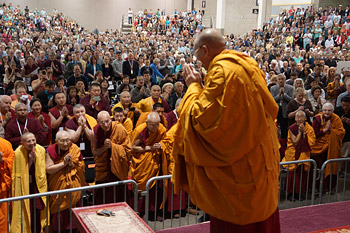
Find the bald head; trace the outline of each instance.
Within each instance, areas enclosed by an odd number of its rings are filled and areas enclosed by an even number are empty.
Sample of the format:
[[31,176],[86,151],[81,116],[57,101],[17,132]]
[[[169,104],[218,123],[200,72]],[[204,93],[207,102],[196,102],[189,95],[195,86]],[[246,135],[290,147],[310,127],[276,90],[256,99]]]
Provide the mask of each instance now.
[[57,131],[56,138],[58,141],[59,139],[67,137],[68,139],[69,135],[68,132],[63,130],[58,132]]
[[35,138],[34,134],[30,132],[28,132],[24,133],[21,137],[21,140],[22,142],[27,140],[28,137],[34,137]]
[[225,41],[223,37],[217,30],[213,29],[208,29],[206,30],[205,30],[199,35],[194,44],[195,54],[195,55],[199,61],[200,60],[205,68],[208,69],[211,61],[226,48],[225,45]]
[[18,103],[15,107],[15,111],[17,111],[21,108],[25,107],[26,109],[26,105],[22,103]]
[[158,129],[160,121],[160,119],[159,115],[155,112],[151,112],[151,114],[150,112],[147,118],[147,127],[150,132],[156,132]]
[[11,97],[7,95],[1,95],[0,97],[0,101],[3,102],[11,101]]
[[99,112],[97,116],[97,120],[100,120],[106,118],[110,118],[110,114],[106,111],[102,111],[100,112]]
[[127,91],[123,91],[120,95],[121,99],[122,98],[126,96],[130,96],[130,93]]

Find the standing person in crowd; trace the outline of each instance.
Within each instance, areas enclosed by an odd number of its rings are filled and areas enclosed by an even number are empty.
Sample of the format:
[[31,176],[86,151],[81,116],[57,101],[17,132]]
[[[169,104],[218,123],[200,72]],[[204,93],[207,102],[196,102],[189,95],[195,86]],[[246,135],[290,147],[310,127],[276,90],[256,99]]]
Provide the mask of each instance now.
[[[1,171],[0,176],[0,199],[9,198],[11,193],[11,187],[12,171],[14,155],[14,150],[13,152],[12,146],[10,142],[2,138],[0,138],[0,167]],[[8,210],[7,203],[4,203],[0,204],[0,226],[1,232],[8,233],[7,228]]]
[[[47,148],[46,161],[46,171],[48,175],[48,191],[53,191],[81,187],[85,185],[85,166],[81,152],[78,146],[71,142],[68,132],[64,131],[59,131],[56,135],[56,143],[55,143]],[[70,230],[70,220],[69,216],[70,208],[74,208],[81,199],[81,192],[74,192],[70,195],[51,195],[49,201],[50,211],[51,229],[54,231],[58,231],[58,229],[65,230]]]
[[[341,158],[341,146],[345,131],[340,117],[333,113],[334,111],[334,107],[331,103],[327,103],[323,105],[322,112],[314,117],[313,123],[313,127],[316,137],[316,141],[314,147],[312,148],[311,159],[315,160],[317,164],[317,167],[321,167],[324,162],[330,159]],[[332,192],[332,190],[335,186],[337,177],[338,165],[337,163],[332,163],[331,165],[327,166],[324,174],[325,178],[323,185],[323,189],[328,192]],[[330,181],[330,177],[331,171],[332,171],[332,181]],[[330,187],[330,182],[332,183],[332,187]],[[332,166],[332,170],[331,170],[330,166]]]
[[[286,79],[284,75],[280,73],[277,77],[277,84],[278,85],[272,86],[270,91],[277,104],[279,105],[279,110],[277,118],[277,122],[279,125],[281,133],[281,139],[286,140],[288,135],[288,120],[287,107],[289,103],[293,98],[294,94],[294,87],[287,84],[285,84]],[[285,144],[286,142],[287,141],[283,142]]]
[[289,102],[289,103],[287,107],[287,112],[289,120],[289,124],[288,125],[290,126],[295,123],[295,118],[296,118],[295,114],[299,111],[303,111],[306,115],[306,118],[307,122],[311,124],[310,118],[314,116],[314,114],[311,102],[307,99],[305,97],[305,90],[300,87],[295,90],[295,98]]
[[96,119],[97,119],[97,116],[100,111],[106,111],[109,113],[111,112],[110,105],[108,101],[101,93],[101,87],[99,83],[93,82],[90,86],[90,91],[89,95],[86,96],[80,100],[80,104],[81,104],[85,107],[86,113]]
[[[97,116],[97,124],[93,129],[93,134],[94,136],[91,143],[92,151],[96,163],[95,172],[96,174],[95,183],[98,184],[124,180],[128,179],[129,162],[130,158],[131,146],[128,133],[122,125],[117,122],[112,122],[110,115],[107,111],[100,111]],[[107,195],[103,198],[104,192],[101,188],[96,191],[96,204],[102,204],[104,198],[105,198],[105,203],[112,203],[114,200],[119,201],[124,201],[124,187],[117,186],[114,193],[113,187],[104,189]]]
[[21,103],[17,104],[15,109],[16,119],[11,120],[7,125],[5,131],[5,139],[11,142],[12,145],[15,150],[20,144],[21,142],[21,136],[26,133],[30,132],[34,134],[36,138],[36,142],[40,145],[45,145],[46,139],[45,132],[39,120],[32,118],[28,118],[27,116],[28,112],[27,108],[24,104]]
[[[278,113],[278,107],[267,88],[263,73],[259,69],[257,63],[252,59],[240,53],[230,50],[226,50],[224,38],[215,30],[209,29],[202,32],[195,41],[194,48],[196,57],[202,62],[208,73],[205,79],[205,87],[203,87],[202,80],[198,72],[188,65],[184,67],[184,76],[188,89],[179,108],[179,117],[178,128],[174,135],[175,139],[173,152],[175,163],[175,167],[172,178],[176,194],[182,189],[189,193],[194,204],[210,215],[211,222],[210,226],[211,232],[280,232],[278,204],[279,148],[276,129],[274,121]],[[293,88],[282,91],[279,98],[283,98],[284,93],[291,93],[287,100],[291,99]],[[282,75],[278,89],[284,88],[285,77]],[[255,95],[246,95],[248,90],[256,90]],[[259,162],[252,166],[250,160]],[[278,94],[281,90],[275,90]],[[221,186],[224,182],[226,187]],[[236,100],[235,104],[231,103]]]
[[[288,138],[287,147],[284,158],[282,162],[310,159],[311,150],[314,144],[316,139],[314,131],[307,121],[307,114],[302,110],[298,110],[295,114],[295,123],[290,126],[288,132]],[[307,172],[310,166],[309,164],[302,165],[294,164],[286,166],[290,172],[288,174],[288,185],[287,190],[288,194],[287,196],[288,200],[293,201],[299,200],[301,201],[305,199],[305,195],[307,179]]]
[[[45,161],[46,152],[45,148],[41,146],[37,143],[36,138],[32,132],[24,132],[21,136],[21,144],[15,151],[12,173],[12,197],[22,196],[32,194],[41,193],[45,193],[48,191]],[[46,217],[46,210],[49,206],[46,206],[48,196],[43,196],[39,198],[30,199],[23,200],[23,204],[20,200],[12,203],[12,215],[10,231],[12,233],[21,232],[43,232],[46,225],[47,218]],[[36,231],[34,230],[36,226]]]
[[130,82],[133,84],[138,74],[139,69],[139,65],[137,61],[134,60],[134,55],[130,52],[128,55],[128,60],[124,61],[123,64],[122,71],[123,69],[123,75],[128,75],[130,78]]

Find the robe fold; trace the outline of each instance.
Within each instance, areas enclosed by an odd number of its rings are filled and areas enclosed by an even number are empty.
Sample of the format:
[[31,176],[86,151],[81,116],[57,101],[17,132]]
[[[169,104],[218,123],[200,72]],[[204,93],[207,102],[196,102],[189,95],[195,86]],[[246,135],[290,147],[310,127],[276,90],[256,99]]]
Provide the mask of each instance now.
[[[288,137],[287,148],[285,154],[285,156],[282,161],[283,162],[299,160],[303,160],[310,159],[311,148],[314,146],[316,138],[315,135],[313,128],[306,121],[305,124],[305,132],[306,134],[304,138],[302,136],[298,144],[295,146],[292,141],[291,136],[291,132],[296,138],[298,134],[298,127],[296,123],[289,127]],[[292,164],[288,166],[286,165],[285,165],[290,171],[295,170],[297,165],[298,166],[302,164]],[[310,164],[305,162],[304,166],[304,170],[307,171],[309,170]]]
[[[162,173],[166,174],[168,169],[167,160],[164,156],[163,150],[157,150],[153,151],[138,153],[133,153],[132,160],[131,168],[131,172],[133,179],[137,182],[139,190],[145,191],[147,181],[151,178],[160,175],[160,169],[162,169]],[[141,133],[142,139],[142,147],[148,146],[152,146],[153,144],[161,142],[161,140],[165,138],[166,134],[166,129],[163,125],[159,124],[157,131],[153,132],[148,131],[147,124],[143,123],[134,129],[132,140],[132,144]],[[150,189],[154,186],[155,182],[153,182],[150,187]]]
[[[12,197],[30,195],[29,179],[28,158],[27,150],[21,145],[15,151],[15,155],[13,164],[12,177]],[[31,166],[35,166],[35,179],[38,191],[41,193],[45,193],[48,189],[47,185],[45,157],[46,155],[46,150],[41,146],[37,144],[35,148],[36,156],[35,163]],[[16,201],[12,203],[12,218],[10,232],[16,233],[21,231],[21,205],[20,201]],[[31,232],[31,218],[30,203],[29,199],[23,200],[23,232]],[[44,228],[46,225],[46,208],[48,208],[46,205],[46,199],[48,199],[44,196],[40,198],[44,207],[41,211],[40,209],[41,232],[44,232]],[[37,226],[38,230],[40,226]]]
[[129,163],[131,151],[131,146],[128,133],[121,123],[113,122],[111,128],[108,132],[104,132],[102,128],[98,124],[93,128],[97,149],[104,145],[105,139],[109,138],[112,142],[112,148],[107,150],[101,155],[95,157],[95,164],[96,182],[104,182],[108,179],[108,175],[111,171],[116,177],[121,180],[127,180],[128,177]]
[[[151,112],[153,108],[153,105],[156,103],[152,97],[151,95],[150,97],[148,97],[139,101],[137,104],[137,108],[142,112]],[[170,112],[171,110],[167,102],[161,98],[159,98],[157,103],[161,103],[163,106],[166,113]]]
[[[52,129],[52,141],[53,143],[56,137],[57,132],[62,128],[64,129],[66,123],[69,119],[66,117],[65,116],[61,123],[56,129]],[[57,106],[56,106],[50,109],[49,108],[49,112],[54,116],[56,120],[61,116],[61,113]],[[67,105],[64,106],[67,107],[68,111],[68,115],[72,116],[73,114],[73,106],[67,104]]]
[[[13,151],[11,143],[4,139],[0,138],[0,152],[3,152],[3,163],[0,163],[0,199],[7,198],[11,196],[11,177],[14,155],[14,151]],[[0,233],[7,233],[7,205],[6,203],[2,203],[1,205],[0,203]]]
[[131,119],[130,118],[126,118],[123,123],[123,125],[127,132],[129,136],[130,137],[131,137],[133,129],[133,123]]
[[175,185],[175,193],[178,194],[180,189],[185,190],[191,197],[191,201],[208,214],[218,219],[235,224],[242,225],[263,221],[269,218],[276,210],[278,205],[279,173],[279,144],[274,121],[278,113],[278,107],[267,88],[263,73],[254,60],[239,52],[224,50],[213,59],[209,65],[208,73],[205,78],[205,88],[197,83],[191,84],[182,100],[177,112],[179,117],[177,129],[174,134],[175,140],[173,152],[175,163],[172,180]]
[[[49,155],[56,165],[57,164],[63,162],[65,157],[68,153],[72,155],[74,167],[68,165],[57,172],[53,174],[48,174],[48,183],[49,191],[61,190],[66,189],[72,188],[81,187],[85,185],[85,165],[81,153],[80,148],[76,145],[72,143],[68,150],[60,155],[58,153],[58,147],[56,143],[47,148]],[[70,207],[70,197],[69,193],[60,196],[60,211],[62,212]],[[59,198],[57,194],[50,197],[49,203],[50,203],[51,214],[58,213],[58,202]],[[75,207],[76,203],[80,200],[81,196],[81,192],[73,192],[72,195],[72,207]]]
[[[345,130],[342,123],[341,119],[337,115],[333,113],[329,120],[331,121],[331,130],[326,133],[321,132],[325,127],[327,122],[322,113],[319,113],[314,119],[313,123],[313,127],[315,131],[316,137],[316,141],[311,153],[312,153],[312,156],[317,156],[322,153],[328,150],[327,155],[327,160],[337,158],[341,158],[341,149],[343,137],[345,136]],[[325,178],[331,174],[331,166],[332,168],[332,174],[336,175],[338,171],[338,167],[339,163],[332,163],[328,164],[325,170]]]

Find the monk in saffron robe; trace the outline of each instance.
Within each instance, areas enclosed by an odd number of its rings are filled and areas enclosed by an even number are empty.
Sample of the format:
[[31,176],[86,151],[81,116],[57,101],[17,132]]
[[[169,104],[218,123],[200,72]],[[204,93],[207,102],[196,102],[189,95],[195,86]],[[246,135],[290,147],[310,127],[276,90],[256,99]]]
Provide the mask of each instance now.
[[241,53],[226,49],[224,40],[220,33],[213,29],[209,29],[202,32],[197,38],[194,44],[195,54],[208,72],[205,78],[205,84],[203,88],[201,75],[189,65],[184,65],[184,77],[188,88],[181,102],[178,112],[179,117],[177,130],[174,135],[175,139],[173,153],[175,164],[172,178],[175,186],[175,194],[181,189],[189,193],[192,202],[209,215],[211,232],[252,232],[269,233],[280,232],[278,205],[279,175],[279,148],[276,128],[274,122],[278,112],[278,107],[268,90],[263,74],[255,60]]
[[[322,113],[316,115],[313,121],[313,127],[316,137],[316,141],[311,153],[311,159],[315,160],[317,164],[317,167],[321,167],[326,160],[333,159],[341,157],[341,147],[343,138],[345,134],[345,130],[342,123],[341,119],[337,115],[333,113],[335,107],[330,103],[323,104]],[[338,168],[339,163],[332,163],[326,166],[325,173],[325,179],[323,185],[324,190],[331,192],[334,187],[335,187],[336,183]],[[332,187],[330,187],[330,178],[329,176],[332,172]]]
[[130,137],[131,137],[133,129],[133,124],[132,120],[124,115],[124,110],[120,107],[115,107],[113,111],[113,116],[115,121],[121,123],[123,125],[127,132],[129,136]]
[[[46,171],[48,175],[48,186],[50,191],[81,187],[85,185],[85,166],[81,152],[79,147],[71,142],[68,132],[64,131],[59,131],[56,135],[56,143],[48,147],[46,158]],[[56,195],[50,196],[50,200],[51,226],[52,230],[58,231],[58,225],[60,222],[60,230],[70,230],[70,221],[69,217],[70,213],[70,208],[75,208],[81,197],[81,192],[73,192],[71,196],[72,199],[70,203],[70,195]],[[60,214],[58,214],[58,209],[60,209]]]
[[[152,112],[156,112],[159,116],[161,120],[160,123],[166,128],[168,128],[168,124],[166,119],[164,115],[164,106],[160,103],[155,103],[152,108]],[[142,112],[137,122],[136,127],[144,123],[146,123],[148,115],[151,113],[149,112]]]
[[[97,184],[112,182],[116,181],[127,180],[128,176],[129,164],[131,150],[131,146],[128,134],[124,127],[119,122],[112,122],[109,113],[105,111],[101,111],[98,115],[97,122],[98,123],[93,129],[94,137],[92,141],[92,150],[96,165],[95,170],[96,177],[95,180]],[[124,201],[124,186],[116,186],[116,193],[114,193],[113,188],[105,188],[105,193],[108,194],[105,198],[105,203],[109,203],[114,202],[113,192],[117,202]],[[103,204],[103,190],[99,188],[96,192],[96,204]]]
[[[158,114],[152,111],[148,116],[147,123],[144,123],[135,128],[132,137],[132,152],[133,152],[131,168],[131,172],[133,179],[137,182],[139,190],[144,191],[146,190],[146,183],[150,178],[161,175],[165,175],[168,173],[167,160],[162,152],[160,141],[166,137],[166,128],[160,124],[160,118]],[[155,187],[155,181],[150,187],[150,211],[154,211],[162,201],[161,197],[157,199],[159,202],[155,207],[153,202],[155,190],[160,187]],[[139,212],[144,213],[144,199],[139,199]],[[162,195],[162,190],[158,194]]]
[[[11,191],[11,177],[14,155],[14,151],[13,151],[11,143],[6,140],[2,138],[0,138],[0,199],[6,198],[10,197]],[[7,205],[6,203],[2,203],[1,205],[0,203],[0,233],[7,233]]]
[[[185,210],[187,206],[186,198],[186,194],[183,190],[181,194],[182,195],[179,195],[173,194],[173,186],[171,182],[165,181],[164,187],[168,190],[164,193],[166,193],[167,203],[167,212],[169,212],[173,211],[174,213],[174,217],[176,218],[180,217],[179,212],[180,208],[181,209],[183,214],[186,214],[186,210]],[[167,164],[167,174],[173,174],[174,164],[174,159],[172,155],[172,151],[174,143],[174,133],[176,130],[176,123],[168,132],[167,130],[166,137],[162,140],[161,141],[161,146],[163,150],[163,157],[166,158]],[[193,212],[193,209],[190,209],[190,213]]]
[[[282,162],[299,160],[303,160],[310,159],[311,150],[315,143],[316,138],[314,132],[313,128],[306,121],[306,114],[300,109],[295,115],[295,123],[289,127],[288,136],[287,147],[284,158]],[[287,179],[288,179],[288,200],[294,201],[298,200],[302,201],[305,197],[304,196],[307,180],[307,172],[310,166],[309,164],[303,164],[303,171],[301,164],[291,164],[293,165],[285,166],[289,171]]]
[[152,110],[153,105],[156,103],[161,103],[163,106],[166,113],[170,112],[171,110],[167,102],[161,98],[160,99],[161,90],[160,86],[156,85],[155,85],[151,87],[151,96],[147,98],[140,100],[137,104],[137,108],[142,112],[151,112]]
[[133,123],[133,125],[135,125],[140,114],[139,110],[137,109],[137,105],[136,103],[132,103],[131,100],[130,93],[126,91],[125,91],[120,94],[120,102],[113,106],[112,111],[113,113],[114,111],[114,109],[118,107],[122,108],[124,110],[124,114],[127,115],[128,119],[129,117]]
[[[46,149],[37,144],[34,134],[27,132],[22,135],[21,140],[22,145],[18,147],[15,151],[12,174],[12,195],[13,197],[39,193],[44,193],[48,191],[45,164]],[[22,205],[23,211],[23,232],[43,232],[46,225],[47,218],[46,217],[46,197],[44,196],[40,198],[28,199],[24,200]],[[21,201],[15,201],[12,205],[12,217],[10,231],[12,233],[16,233],[21,232]],[[34,208],[36,208],[36,222],[34,222]]]

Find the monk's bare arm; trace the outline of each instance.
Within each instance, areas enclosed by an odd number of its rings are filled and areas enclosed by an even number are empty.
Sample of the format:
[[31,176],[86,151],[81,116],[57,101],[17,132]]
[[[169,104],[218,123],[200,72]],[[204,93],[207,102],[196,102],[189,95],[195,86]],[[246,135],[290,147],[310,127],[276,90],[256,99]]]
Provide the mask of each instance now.
[[104,152],[108,150],[108,146],[105,144],[99,148],[97,148],[96,143],[94,137],[95,136],[91,136],[93,137],[93,140],[91,140],[91,147],[93,156],[96,157],[101,156]]
[[49,174],[53,174],[59,171],[65,167],[66,165],[67,167],[67,162],[65,165],[64,161],[60,163],[56,164],[55,165],[53,161],[47,152],[46,155],[46,172]]
[[51,117],[52,129],[57,129],[61,123],[64,118],[61,114],[60,117],[56,119],[51,113],[49,113],[50,119]]
[[83,127],[81,126],[80,125],[76,131],[71,129],[66,129],[66,130],[70,136],[70,140],[71,139],[73,143],[76,143],[79,139],[83,131]]
[[142,139],[141,135],[138,135],[132,146],[132,152],[140,153],[147,152],[152,150],[152,147],[151,146],[147,146],[143,147],[141,145]]

